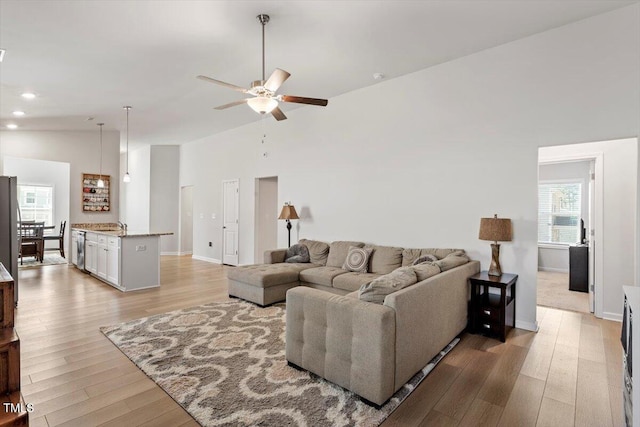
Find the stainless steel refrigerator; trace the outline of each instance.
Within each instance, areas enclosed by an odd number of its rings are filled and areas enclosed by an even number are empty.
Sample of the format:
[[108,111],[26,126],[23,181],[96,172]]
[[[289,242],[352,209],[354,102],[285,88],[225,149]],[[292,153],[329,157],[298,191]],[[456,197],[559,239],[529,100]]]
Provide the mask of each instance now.
[[20,241],[20,236],[18,228],[18,223],[20,220],[20,214],[18,202],[17,183],[17,177],[0,176],[0,263],[2,263],[14,279],[14,301],[17,306],[18,299],[18,256]]

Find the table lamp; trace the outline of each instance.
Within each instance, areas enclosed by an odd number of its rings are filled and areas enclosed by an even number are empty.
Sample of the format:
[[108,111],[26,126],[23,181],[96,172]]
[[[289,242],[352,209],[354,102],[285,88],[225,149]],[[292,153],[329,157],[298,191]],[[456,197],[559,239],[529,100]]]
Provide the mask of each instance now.
[[288,247],[292,246],[291,245],[290,241],[291,239],[291,230],[292,226],[290,220],[295,219],[300,219],[296,211],[294,206],[289,203],[291,202],[286,202],[283,207],[278,219],[282,220],[286,220],[286,226],[288,230]]
[[490,241],[494,241],[491,245],[492,251],[492,257],[490,267],[488,274],[492,276],[501,276],[502,273],[499,261],[499,256],[500,246],[499,241],[512,241],[512,227],[511,220],[506,218],[498,218],[496,213],[493,218],[481,218],[479,234],[479,239]]

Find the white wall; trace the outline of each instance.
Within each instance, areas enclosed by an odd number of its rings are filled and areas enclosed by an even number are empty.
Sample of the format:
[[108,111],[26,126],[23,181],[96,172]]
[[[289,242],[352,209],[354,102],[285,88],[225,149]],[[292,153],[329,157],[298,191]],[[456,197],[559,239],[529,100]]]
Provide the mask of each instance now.
[[[589,185],[590,161],[573,161],[571,162],[544,164],[539,166],[539,182],[542,183],[548,181],[565,181],[570,180],[574,182],[580,182],[582,185],[582,197],[581,201],[582,219],[584,220],[586,229],[590,228],[588,221],[589,205]],[[538,269],[544,271],[569,272],[569,249],[568,245],[539,245],[538,252]]]
[[570,146],[547,147],[540,149],[540,160],[566,157],[587,156],[602,153],[604,162],[603,167],[604,176],[602,178],[604,187],[603,204],[603,226],[601,242],[596,241],[596,245],[600,245],[604,252],[602,263],[603,282],[595,284],[603,288],[603,298],[602,305],[603,317],[613,319],[621,319],[623,299],[622,286],[634,283],[635,276],[636,220],[638,213],[636,209],[638,190],[637,186],[638,164],[638,140],[634,138],[622,140],[582,144]]
[[[328,241],[349,239],[408,247],[463,247],[487,269],[490,259],[489,243],[477,240],[479,219],[497,213],[514,221],[514,241],[502,244],[501,263],[504,271],[518,273],[517,326],[536,329],[537,223],[537,147],[638,135],[639,20],[638,4],[559,28],[330,99],[328,108],[306,107],[287,113],[289,120],[281,122],[267,121],[265,148],[260,144],[262,125],[258,122],[181,146],[181,185],[194,185],[194,255],[221,259],[220,247],[207,248],[206,241],[222,242],[220,215],[213,221],[210,214],[221,211],[221,180],[240,177],[240,264],[253,263],[254,177],[278,175],[280,203],[292,199],[302,214],[298,236]],[[286,229],[279,227],[279,247],[286,245]]]
[[[170,232],[174,234],[161,236],[161,254],[177,254],[179,250],[179,205],[180,195],[179,172],[179,161],[180,151],[178,146],[147,146],[129,152],[129,171],[131,178],[131,182],[123,184],[124,203],[121,217],[131,231]],[[124,172],[126,169],[126,156],[122,158]]]
[[150,159],[150,170],[151,186],[150,209],[149,213],[150,217],[149,227],[151,231],[166,232],[172,232],[173,235],[161,236],[161,254],[179,254],[179,217],[180,213],[179,206],[180,191],[179,178],[179,146],[151,146]]
[[[3,174],[11,176],[17,176],[19,184],[28,184],[49,186],[53,187],[53,222],[51,225],[57,226],[53,233],[58,234],[61,221],[66,221],[69,225],[70,187],[70,164],[65,162],[58,162],[30,159],[19,158],[10,156],[4,156],[3,163]],[[47,247],[58,247],[57,242],[46,241],[45,243]],[[68,248],[68,237],[69,233],[65,232],[64,246]]]
[[[93,173],[98,174],[100,170],[100,149],[99,130],[96,125],[96,132],[77,131],[0,131],[0,168],[2,167],[4,156],[63,162],[70,163],[70,199],[68,224],[73,223],[106,222],[114,222],[118,221],[119,205],[119,182],[115,179],[119,173],[119,131],[103,131],[103,163],[102,167],[103,175],[111,175],[111,212],[83,212],[81,204],[82,184],[82,173]],[[5,173],[0,169],[0,175]]]
[[125,203],[124,204],[125,208],[121,217],[123,222],[127,224],[129,230],[134,231],[148,231],[150,227],[151,173],[150,163],[151,153],[151,147],[147,146],[135,150],[129,151],[129,173],[132,180],[128,183],[122,183]]
[[180,255],[193,254],[193,186],[186,186],[181,188],[180,209]]

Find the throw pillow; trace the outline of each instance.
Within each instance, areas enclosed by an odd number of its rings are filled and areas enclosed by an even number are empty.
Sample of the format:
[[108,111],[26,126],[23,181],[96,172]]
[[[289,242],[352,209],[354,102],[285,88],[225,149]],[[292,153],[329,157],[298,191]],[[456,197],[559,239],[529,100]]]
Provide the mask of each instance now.
[[422,256],[421,256],[414,261],[412,265],[416,265],[421,264],[425,262],[429,262],[438,261],[438,258],[434,255],[427,254]]
[[285,263],[308,263],[310,260],[309,250],[305,245],[301,244],[295,244],[288,248],[285,257]]
[[350,246],[348,250],[347,256],[343,265],[342,268],[349,271],[354,272],[358,272],[365,273],[368,271],[368,267],[369,259],[373,250],[372,248],[361,248],[353,246]]
[[440,267],[436,263],[432,262],[426,262],[418,265],[413,266],[412,268],[416,275],[419,282],[427,279],[440,273],[441,271]]
[[359,299],[370,302],[379,304],[383,304],[385,297],[392,293],[400,290],[417,282],[417,278],[416,274],[411,267],[401,267],[388,274],[378,277],[368,284],[362,285],[359,291]]
[[438,266],[443,272],[464,264],[468,263],[470,259],[466,256],[452,255],[448,255],[448,256],[433,263]]

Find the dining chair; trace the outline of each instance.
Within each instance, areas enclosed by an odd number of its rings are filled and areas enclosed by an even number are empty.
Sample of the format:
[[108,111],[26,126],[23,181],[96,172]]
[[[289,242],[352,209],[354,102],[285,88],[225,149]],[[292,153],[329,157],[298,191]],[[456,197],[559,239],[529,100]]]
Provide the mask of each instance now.
[[44,236],[44,243],[46,244],[47,241],[54,241],[58,242],[58,247],[47,248],[47,250],[59,250],[62,257],[65,258],[64,245],[64,237],[66,226],[66,221],[61,221],[60,226],[59,235]]
[[44,222],[22,222],[20,227],[21,235],[21,242],[19,256],[22,266],[23,262],[23,258],[27,256],[33,256],[41,262],[43,262],[44,242],[43,236],[44,228]]

